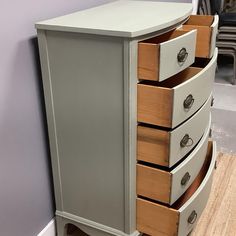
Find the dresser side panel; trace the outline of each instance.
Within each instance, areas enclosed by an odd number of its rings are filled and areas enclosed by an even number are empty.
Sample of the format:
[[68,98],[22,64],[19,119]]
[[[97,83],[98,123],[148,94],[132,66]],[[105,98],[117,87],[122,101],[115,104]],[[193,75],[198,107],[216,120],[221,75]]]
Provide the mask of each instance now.
[[57,158],[60,161],[61,185],[63,200],[63,211],[72,214],[106,225],[119,230],[124,231],[125,225],[125,220],[124,155],[124,95],[123,64],[123,41],[119,38],[111,38],[87,35],[82,35],[74,33],[56,32],[47,31],[47,35],[52,91],[52,95],[54,103],[55,124],[57,132],[58,151]]

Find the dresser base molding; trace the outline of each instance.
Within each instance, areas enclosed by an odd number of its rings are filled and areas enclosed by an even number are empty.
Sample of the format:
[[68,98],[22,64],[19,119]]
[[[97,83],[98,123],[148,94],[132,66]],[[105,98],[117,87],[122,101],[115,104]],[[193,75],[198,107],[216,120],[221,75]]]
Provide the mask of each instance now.
[[72,214],[64,212],[56,211],[56,212],[57,234],[59,236],[66,236],[66,225],[68,224],[72,224],[90,236],[141,236],[142,234],[137,231],[134,232],[130,234],[127,234],[123,232],[113,228],[89,220],[81,217],[76,216]]

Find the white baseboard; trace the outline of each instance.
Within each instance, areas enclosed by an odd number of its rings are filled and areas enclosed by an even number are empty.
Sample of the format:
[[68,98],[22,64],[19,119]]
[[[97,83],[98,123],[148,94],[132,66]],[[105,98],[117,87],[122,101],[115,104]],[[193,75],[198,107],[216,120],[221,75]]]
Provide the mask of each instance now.
[[44,228],[37,236],[56,236],[56,224],[55,219],[52,219]]

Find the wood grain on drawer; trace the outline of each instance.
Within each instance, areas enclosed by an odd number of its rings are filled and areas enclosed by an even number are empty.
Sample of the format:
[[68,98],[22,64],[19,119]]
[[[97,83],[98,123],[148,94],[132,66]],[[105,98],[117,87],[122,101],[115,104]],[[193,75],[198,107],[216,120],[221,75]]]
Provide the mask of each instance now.
[[182,29],[187,30],[191,30],[196,29],[197,31],[196,55],[196,57],[212,58],[216,44],[216,39],[218,27],[219,18],[218,15],[213,16],[207,15],[191,15],[189,19],[182,27]]
[[191,153],[180,164],[170,171],[166,170],[166,171],[143,163],[137,164],[137,195],[161,202],[166,203],[170,205],[177,201],[193,182],[203,165],[205,159],[207,148],[210,126],[211,120],[208,120],[208,125],[203,136],[200,141]]
[[[193,149],[204,133],[209,121],[210,111],[212,96],[210,96],[207,101],[194,115],[181,125],[173,130],[169,131],[147,126],[138,125],[137,132],[137,160],[151,163],[167,167],[171,167],[175,164],[189,152]],[[187,136],[188,138],[186,143],[183,142]]]
[[205,102],[211,93],[214,79],[218,50],[216,49],[213,57],[207,65],[203,68],[190,67],[176,75],[162,82],[142,82],[137,85],[138,95],[138,121],[141,122],[170,128],[174,128],[195,113]]
[[195,54],[196,34],[196,30],[175,30],[165,34],[146,40],[142,42],[138,43],[138,78],[145,80],[162,81],[178,73],[186,68],[194,62]]
[[208,150],[203,167],[202,168],[195,180],[189,188],[185,193],[175,204],[170,207],[164,206],[156,202],[152,202],[141,198],[137,198],[137,228],[139,232],[145,233],[149,235],[176,235],[181,236],[186,235],[192,230],[200,216],[207,202],[210,192],[212,181],[213,172],[215,163],[216,155],[216,150],[215,143],[209,142],[208,146]]

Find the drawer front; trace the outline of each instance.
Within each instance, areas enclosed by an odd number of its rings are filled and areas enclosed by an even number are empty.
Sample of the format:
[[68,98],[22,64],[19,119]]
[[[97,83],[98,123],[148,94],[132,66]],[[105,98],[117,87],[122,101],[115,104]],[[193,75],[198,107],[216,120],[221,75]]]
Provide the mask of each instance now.
[[[137,198],[137,228],[140,232],[145,233],[149,235],[172,235],[185,236],[192,230],[206,205],[210,192],[214,167],[216,158],[216,148],[214,143],[212,148],[208,149],[207,159],[210,163],[207,167],[207,170],[201,170],[198,176],[193,183],[179,201],[171,207],[167,207],[160,204],[139,198]],[[205,173],[201,173],[202,171],[206,171]]]
[[188,81],[174,88],[173,106],[172,121],[172,127],[176,126],[185,120],[192,115],[203,105],[210,95],[212,91],[214,78],[215,78],[215,73],[218,51],[217,49],[216,49],[213,57],[206,67],[194,77]]
[[198,144],[185,160],[179,164],[176,168],[171,171],[172,178],[171,185],[171,191],[170,204],[172,204],[185,192],[195,179],[202,167],[205,160],[207,150],[209,133],[210,132],[211,118],[208,125],[202,138]]
[[137,160],[151,163],[167,167],[171,167],[184,157],[188,153],[191,151],[203,135],[207,126],[209,122],[211,101],[212,97],[210,96],[206,103],[199,109],[194,116],[193,116],[183,124],[172,131],[167,131],[149,127],[138,125],[137,146]]
[[204,209],[207,203],[210,193],[212,184],[213,176],[213,172],[215,165],[217,153],[216,155],[216,144],[213,142],[212,144],[211,142],[212,148],[211,157],[212,155],[211,162],[209,168],[205,177],[198,188],[191,197],[179,210],[180,214],[179,229],[178,234],[179,236],[186,235],[191,231],[196,224]]
[[137,164],[137,195],[141,196],[164,203],[172,205],[188,188],[192,183],[198,174],[203,165],[205,159],[207,148],[210,125],[211,120],[208,120],[208,125],[202,138],[194,150],[190,153],[188,157],[175,168],[170,172],[166,171],[156,168],[140,164]]
[[193,63],[195,59],[196,37],[196,32],[195,30],[187,33],[174,39],[165,42],[160,44],[160,55],[159,68],[160,66],[159,75],[159,81],[162,81],[178,73],[183,70],[189,66]]
[[188,120],[180,126],[175,129],[171,132],[170,133],[170,150],[169,165],[170,167],[177,163],[179,160],[192,150],[197,143],[203,135],[205,131],[208,126],[210,117],[210,109],[212,100],[212,96],[211,94],[205,104],[201,107],[199,111],[195,114]]

